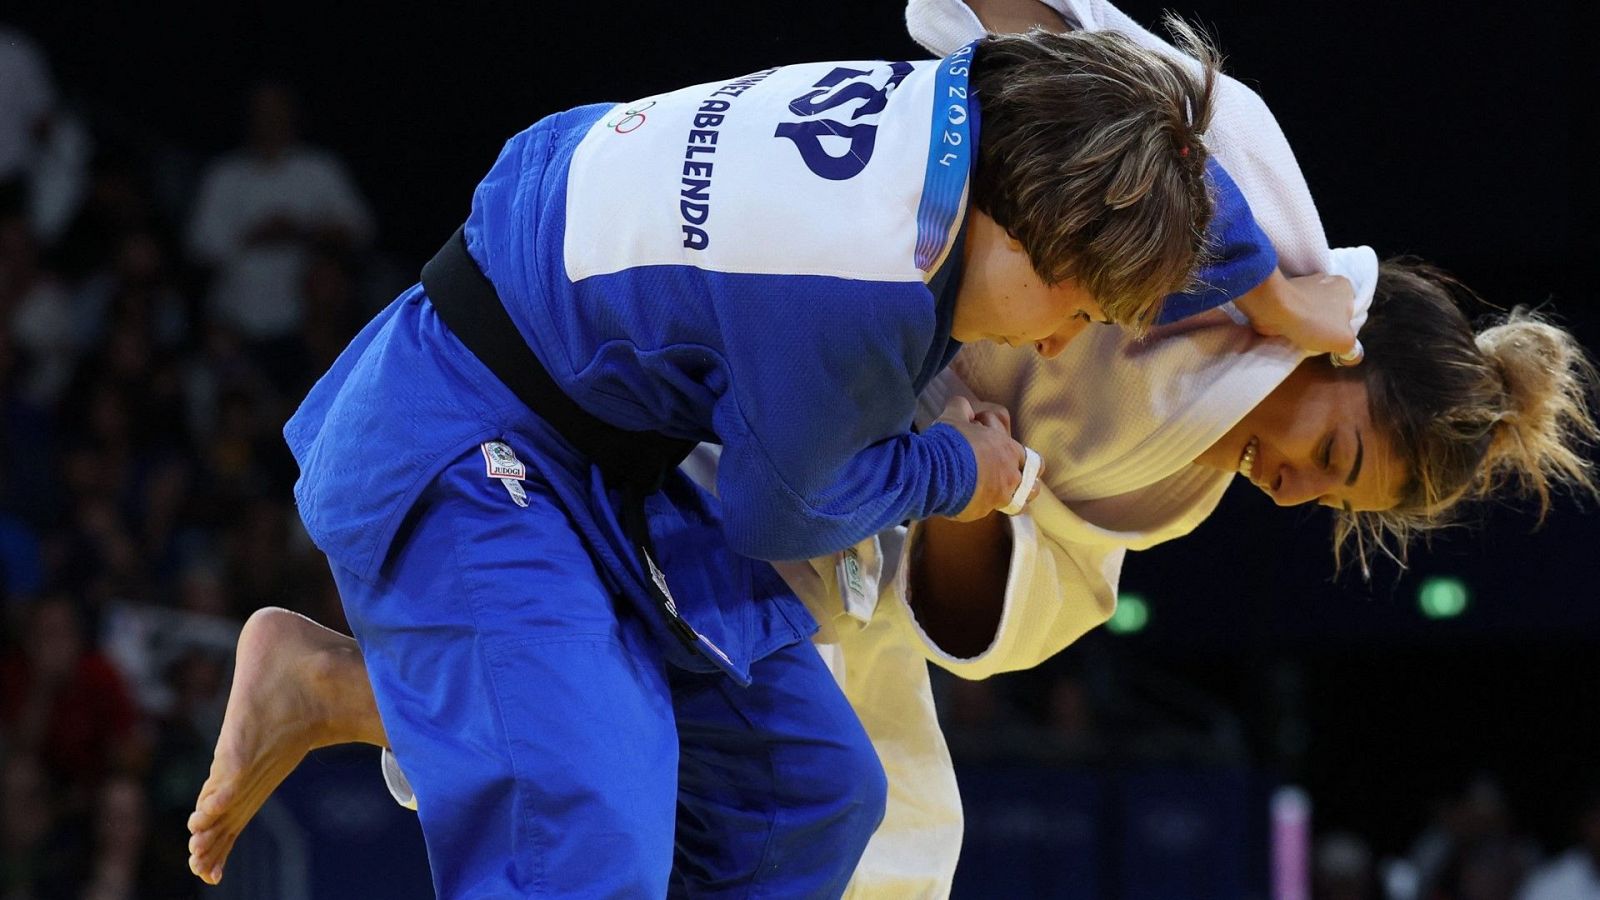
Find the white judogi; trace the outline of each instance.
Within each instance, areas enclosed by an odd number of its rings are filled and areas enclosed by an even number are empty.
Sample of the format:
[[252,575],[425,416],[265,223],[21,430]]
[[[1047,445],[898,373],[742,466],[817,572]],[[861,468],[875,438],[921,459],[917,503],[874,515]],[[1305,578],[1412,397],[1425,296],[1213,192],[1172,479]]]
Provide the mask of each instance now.
[[1302,358],[1296,347],[1262,338],[1219,313],[1161,328],[1146,345],[1132,342],[1118,329],[1103,328],[1082,335],[1053,361],[1021,349],[968,347],[955,364],[972,386],[947,372],[924,394],[922,412],[931,419],[951,392],[966,392],[1008,406],[1018,438],[1043,453],[1045,488],[1023,514],[1011,519],[1012,557],[1000,625],[987,650],[971,658],[953,657],[922,633],[907,602],[904,556],[892,562],[871,620],[865,623],[845,610],[835,560],[815,561],[807,571],[779,567],[824,627],[815,639],[865,726],[889,777],[886,817],[861,858],[847,898],[945,897],[950,890],[964,825],[953,766],[933,707],[927,667],[929,661],[968,679],[1036,666],[1111,616],[1124,554],[1188,533],[1213,510],[1232,476],[1191,462],[1281,382]]
[[[781,569],[823,626],[816,640],[871,737],[890,780],[887,811],[845,895],[849,898],[940,898],[949,895],[964,826],[953,767],[932,703],[927,661],[971,680],[1039,664],[1112,615],[1123,555],[1189,533],[1213,510],[1233,475],[1196,466],[1192,461],[1280,384],[1306,355],[1285,341],[1263,338],[1217,311],[1158,329],[1144,342],[1129,341],[1119,329],[1095,329],[1081,336],[1053,361],[1026,350],[971,345],[922,396],[921,419],[932,420],[952,391],[963,391],[1010,408],[1016,437],[1045,456],[1045,488],[1024,514],[1011,519],[1012,556],[1001,623],[987,650],[971,658],[955,658],[923,635],[906,600],[904,535],[890,532],[853,549],[860,560],[883,559],[878,600],[866,621],[841,555]],[[1289,275],[1338,271],[1356,282],[1361,321],[1375,281],[1376,257],[1366,247],[1333,257],[1305,181],[1281,130],[1260,97],[1236,80],[1223,78],[1206,144],[1235,179]],[[912,35],[937,54],[981,35],[981,26],[961,0],[910,0],[907,16]],[[1104,0],[1056,0],[1051,5],[1081,29],[1122,31],[1147,48],[1177,52]]]

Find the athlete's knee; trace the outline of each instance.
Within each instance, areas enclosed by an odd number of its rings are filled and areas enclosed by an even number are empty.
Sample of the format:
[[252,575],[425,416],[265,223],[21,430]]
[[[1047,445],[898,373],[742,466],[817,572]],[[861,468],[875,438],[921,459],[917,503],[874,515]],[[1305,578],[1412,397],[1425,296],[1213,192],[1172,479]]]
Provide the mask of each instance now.
[[869,740],[861,733],[858,740],[841,742],[826,753],[818,770],[827,776],[815,785],[822,794],[819,805],[830,811],[834,829],[842,842],[864,848],[868,839],[882,821],[886,807],[888,787],[885,771]]
[[857,798],[852,818],[864,833],[861,840],[863,846],[882,821],[885,814],[888,792],[888,784],[885,770],[870,742],[866,742],[861,750],[854,754],[855,762],[854,771],[857,788]]

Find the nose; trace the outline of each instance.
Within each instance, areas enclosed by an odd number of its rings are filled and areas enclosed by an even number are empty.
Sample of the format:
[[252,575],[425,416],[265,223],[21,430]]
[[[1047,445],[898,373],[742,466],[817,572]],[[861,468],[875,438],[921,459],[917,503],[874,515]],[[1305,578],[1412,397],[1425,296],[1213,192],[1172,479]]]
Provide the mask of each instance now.
[[1330,474],[1317,468],[1303,468],[1286,464],[1280,467],[1271,484],[1267,485],[1268,491],[1274,502],[1280,506],[1295,506],[1319,500],[1331,490],[1333,478]]
[[1054,334],[1047,338],[1036,342],[1036,352],[1045,359],[1052,359],[1059,355],[1072,340],[1089,324],[1075,317]]

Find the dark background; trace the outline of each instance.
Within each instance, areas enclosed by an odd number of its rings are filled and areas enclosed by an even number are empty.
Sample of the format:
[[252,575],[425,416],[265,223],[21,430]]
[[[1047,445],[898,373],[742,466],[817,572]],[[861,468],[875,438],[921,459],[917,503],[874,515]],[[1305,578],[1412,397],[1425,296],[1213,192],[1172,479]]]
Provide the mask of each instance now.
[[[1320,828],[1352,828],[1385,853],[1399,853],[1428,820],[1434,801],[1479,771],[1500,779],[1518,822],[1551,847],[1565,841],[1573,791],[1600,769],[1600,530],[1591,508],[1562,499],[1541,530],[1525,508],[1477,509],[1465,527],[1412,552],[1409,571],[1379,563],[1369,583],[1354,569],[1336,574],[1328,548],[1329,520],[1319,510],[1273,510],[1262,496],[1238,490],[1192,538],[1131,558],[1124,586],[1149,600],[1151,624],[1137,635],[1093,635],[1082,649],[1128,670],[1171,678],[1207,693],[1240,717],[1252,764],[1311,790]],[[826,58],[919,56],[894,2],[732,3],[226,4],[11,1],[0,14],[35,37],[50,57],[60,91],[93,114],[98,132],[133,152],[200,161],[239,143],[244,89],[262,74],[285,78],[304,95],[309,139],[342,155],[375,210],[382,246],[412,272],[465,215],[471,189],[506,137],[544,114],[583,102],[625,99],[786,62]],[[1228,70],[1265,95],[1296,150],[1332,241],[1419,254],[1451,270],[1495,304],[1546,303],[1591,347],[1600,347],[1600,320],[1590,299],[1600,271],[1600,161],[1593,4],[1537,0],[1511,5],[1408,3],[1254,3],[1193,0],[1177,9],[1212,32],[1228,55]],[[1425,619],[1415,597],[1422,578],[1458,575],[1473,592],[1465,614],[1448,622]],[[1125,12],[1152,23],[1164,6],[1128,0]],[[1024,695],[1043,675],[1011,679]]]

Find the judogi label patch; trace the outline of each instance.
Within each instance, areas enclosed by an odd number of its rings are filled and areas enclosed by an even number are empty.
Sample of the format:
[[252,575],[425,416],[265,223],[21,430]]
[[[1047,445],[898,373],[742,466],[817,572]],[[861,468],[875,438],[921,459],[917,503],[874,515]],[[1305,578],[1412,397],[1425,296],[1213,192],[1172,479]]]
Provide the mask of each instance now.
[[514,502],[520,507],[526,508],[529,504],[527,493],[521,482],[526,478],[526,468],[509,445],[501,441],[490,441],[480,445],[486,464],[486,474],[502,484]]
[[526,476],[526,468],[509,445],[501,441],[492,441],[481,444],[481,449],[486,461],[487,475],[492,478],[524,480]]
[[840,552],[836,565],[836,577],[839,594],[844,601],[845,611],[853,618],[862,623],[870,622],[875,611],[879,595],[879,587],[883,566],[881,547],[876,535]]

